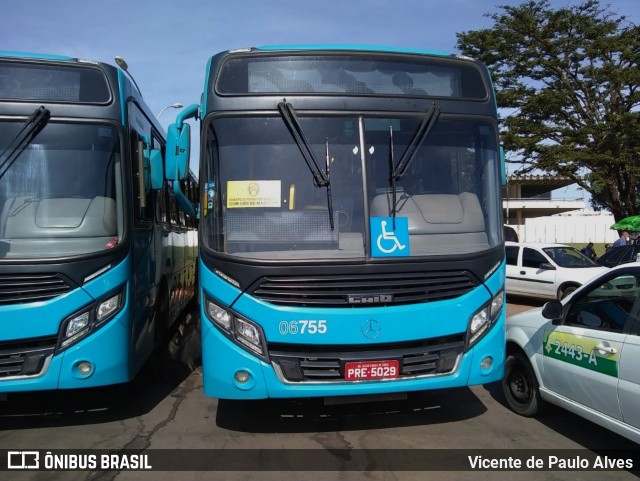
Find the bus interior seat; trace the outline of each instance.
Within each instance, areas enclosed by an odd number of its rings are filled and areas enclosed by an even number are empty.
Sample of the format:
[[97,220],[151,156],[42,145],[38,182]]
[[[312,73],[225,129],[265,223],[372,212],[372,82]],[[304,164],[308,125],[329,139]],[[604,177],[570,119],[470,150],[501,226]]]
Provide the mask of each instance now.
[[[92,199],[72,198],[53,198],[30,202],[23,202],[24,207],[18,207],[11,212],[8,208],[3,209],[3,219],[5,228],[4,237],[10,239],[20,239],[51,237],[111,237],[117,235],[115,199],[99,196]],[[8,214],[5,220],[5,209]],[[12,205],[18,204],[13,201]]]
[[[411,195],[405,194],[399,195],[396,201],[396,217],[408,217],[409,231],[412,248],[415,252],[426,251],[443,250],[450,246],[478,245],[488,247],[488,239],[485,229],[483,213],[477,195],[469,192],[463,192],[459,194],[425,194]],[[386,193],[374,197],[371,204],[371,216],[386,217],[391,215],[392,194]]]

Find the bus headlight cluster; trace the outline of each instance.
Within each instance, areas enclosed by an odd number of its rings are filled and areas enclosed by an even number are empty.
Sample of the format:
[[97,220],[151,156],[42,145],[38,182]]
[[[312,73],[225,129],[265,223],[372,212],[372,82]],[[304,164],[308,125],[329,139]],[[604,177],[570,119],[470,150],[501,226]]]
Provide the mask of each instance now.
[[231,311],[219,306],[207,298],[206,301],[206,312],[208,319],[228,337],[233,341],[250,352],[262,358],[265,358],[264,336],[260,327],[254,323],[246,319],[240,318],[232,313]]
[[227,331],[231,329],[231,315],[224,309],[209,301],[208,300],[206,304],[208,317],[215,323]]
[[104,298],[97,301],[70,316],[63,321],[58,344],[58,352],[68,348],[93,332],[110,320],[121,310],[124,305],[124,288],[115,294],[112,293]]
[[500,290],[491,300],[471,317],[468,326],[468,332],[467,336],[468,340],[467,347],[469,348],[475,344],[490,328],[499,316],[504,304],[504,290]]

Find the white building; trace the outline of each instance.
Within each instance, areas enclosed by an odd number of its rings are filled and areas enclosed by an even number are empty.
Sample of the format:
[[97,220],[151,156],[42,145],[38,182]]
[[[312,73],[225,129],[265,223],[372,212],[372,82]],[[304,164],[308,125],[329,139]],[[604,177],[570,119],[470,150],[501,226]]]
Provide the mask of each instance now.
[[524,176],[510,176],[503,197],[503,206],[505,222],[516,230],[521,242],[557,243],[613,243],[618,237],[617,231],[609,228],[615,221],[611,213],[587,211],[585,199],[576,197],[564,198],[552,198],[551,191],[574,184],[572,180],[566,177],[545,175],[526,175]]
[[519,230],[524,233],[520,238],[522,242],[551,243],[549,242],[587,244],[587,242],[602,243],[613,243],[618,237],[617,231],[609,228],[615,221],[613,215],[607,212],[579,211],[574,213],[559,214],[551,216],[525,219],[525,225]]

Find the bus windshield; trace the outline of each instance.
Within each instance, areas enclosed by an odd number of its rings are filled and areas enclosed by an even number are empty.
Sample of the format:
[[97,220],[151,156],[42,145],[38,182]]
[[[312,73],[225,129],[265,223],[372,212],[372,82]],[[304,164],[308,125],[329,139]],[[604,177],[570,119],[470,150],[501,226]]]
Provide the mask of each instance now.
[[313,115],[306,112],[297,117],[319,166],[325,174],[329,165],[333,222],[332,226],[326,191],[314,178],[286,124],[279,115],[254,115],[218,116],[205,128],[207,201],[202,210],[205,246],[215,251],[239,257],[262,259],[302,259],[325,258],[354,259],[370,257],[369,218],[392,216],[393,189],[396,197],[395,216],[408,218],[412,257],[479,252],[498,245],[501,222],[499,218],[498,151],[495,126],[488,121],[440,117],[416,152],[404,176],[391,187],[389,145],[392,141],[397,163],[423,121],[421,116]]
[[[0,178],[0,258],[19,259],[74,256],[114,248],[123,237],[123,205],[120,142],[116,129],[109,125],[63,124],[50,121],[13,161]],[[23,126],[23,122],[0,122],[0,151],[4,150]]]

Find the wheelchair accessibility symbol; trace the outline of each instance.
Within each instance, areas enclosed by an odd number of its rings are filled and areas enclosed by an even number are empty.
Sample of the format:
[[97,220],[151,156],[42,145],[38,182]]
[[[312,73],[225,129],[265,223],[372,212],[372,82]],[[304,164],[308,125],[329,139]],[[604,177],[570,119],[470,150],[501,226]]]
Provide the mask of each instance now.
[[395,222],[395,230],[393,227],[393,218],[389,217],[371,217],[371,257],[410,256],[409,243],[408,220],[406,217],[396,217]]

